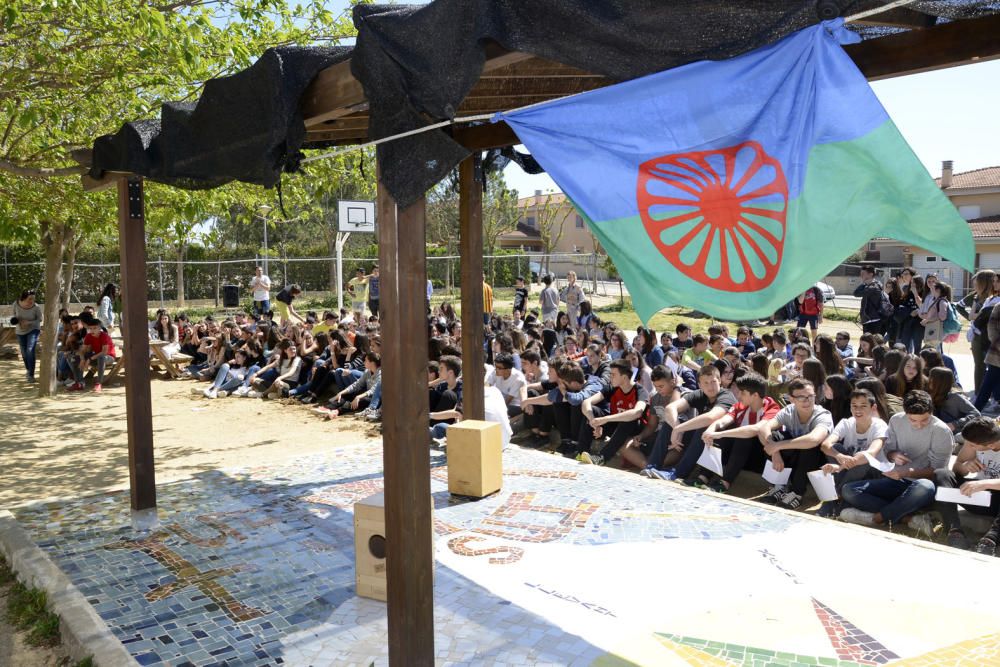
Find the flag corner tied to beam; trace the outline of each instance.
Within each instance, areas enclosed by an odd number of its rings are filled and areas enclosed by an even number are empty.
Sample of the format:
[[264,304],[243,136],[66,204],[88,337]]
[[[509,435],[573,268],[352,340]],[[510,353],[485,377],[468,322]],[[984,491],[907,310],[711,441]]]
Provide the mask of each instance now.
[[912,151],[841,44],[859,40],[839,19],[804,29],[768,46],[725,61],[702,61],[582,94],[495,116],[506,122],[583,214],[629,288],[638,315],[645,323],[661,308],[677,305],[691,306],[717,317],[745,319],[772,313],[820,279],[871,238],[885,236],[927,249],[973,270],[974,248],[971,231]]

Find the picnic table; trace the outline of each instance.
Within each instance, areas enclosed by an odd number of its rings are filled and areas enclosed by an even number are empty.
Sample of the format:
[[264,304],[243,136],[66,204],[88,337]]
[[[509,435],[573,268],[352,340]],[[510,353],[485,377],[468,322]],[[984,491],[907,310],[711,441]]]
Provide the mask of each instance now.
[[0,348],[1,348],[7,345],[11,345],[15,344],[16,334],[16,327],[4,327],[0,326]]
[[[151,353],[149,361],[151,369],[156,370],[164,369],[170,377],[176,379],[181,377],[182,373],[179,364],[192,361],[192,356],[178,353],[171,356],[166,353],[165,348],[170,344],[166,341],[150,340],[149,345]],[[114,365],[106,376],[105,382],[109,382],[125,369],[124,341],[116,338],[115,343],[119,355]]]

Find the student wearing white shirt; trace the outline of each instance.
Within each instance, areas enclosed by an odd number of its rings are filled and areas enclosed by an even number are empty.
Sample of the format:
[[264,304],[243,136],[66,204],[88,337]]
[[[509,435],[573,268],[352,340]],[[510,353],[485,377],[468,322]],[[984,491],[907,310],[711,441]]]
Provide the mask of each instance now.
[[[882,450],[888,431],[888,424],[877,416],[876,399],[872,393],[863,388],[850,393],[850,404],[851,416],[840,421],[821,445],[821,449],[831,461],[822,467],[824,473],[833,474],[835,487],[839,493],[845,483],[868,478],[876,478],[881,474],[870,467],[868,455],[880,461],[886,460]],[[817,513],[818,516],[834,518],[839,515],[842,504],[839,500],[823,502]]]
[[270,296],[271,282],[268,276],[263,273],[263,268],[257,265],[255,275],[251,280],[250,286],[253,292],[254,310],[258,316],[270,311]]
[[[961,504],[966,510],[973,513],[992,516],[994,520],[990,530],[980,539],[976,549],[980,554],[995,555],[1000,531],[1000,479],[1000,423],[988,417],[978,417],[968,422],[962,430],[964,443],[951,469],[939,469],[934,472],[939,487],[958,488],[966,497],[980,491],[989,491],[991,501],[988,507]],[[943,519],[949,546],[965,549],[969,546],[960,522],[958,510],[959,503],[938,502],[937,507]],[[975,475],[971,480],[967,475]]]
[[489,373],[486,379],[486,384],[499,390],[507,407],[507,413],[510,418],[522,413],[521,403],[523,394],[526,394],[527,382],[523,373],[515,368],[513,356],[506,352],[500,352],[495,356],[493,371]]

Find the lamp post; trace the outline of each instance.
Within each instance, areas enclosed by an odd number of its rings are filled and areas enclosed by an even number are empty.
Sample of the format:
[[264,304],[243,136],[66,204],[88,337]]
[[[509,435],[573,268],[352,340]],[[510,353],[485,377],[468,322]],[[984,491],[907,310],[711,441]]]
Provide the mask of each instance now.
[[258,207],[258,210],[264,223],[263,230],[263,247],[264,251],[263,266],[264,275],[269,275],[268,270],[268,249],[267,226],[267,214],[273,209],[269,205],[263,204]]

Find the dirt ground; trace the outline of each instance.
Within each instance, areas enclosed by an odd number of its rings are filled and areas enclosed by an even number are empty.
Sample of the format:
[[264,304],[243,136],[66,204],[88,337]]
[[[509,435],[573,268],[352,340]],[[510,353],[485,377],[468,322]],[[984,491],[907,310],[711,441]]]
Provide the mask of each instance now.
[[3,611],[7,607],[7,589],[0,585],[0,665],[7,667],[52,667],[69,664],[69,659],[62,646],[50,647],[37,647],[27,644],[23,633],[18,632],[3,620]]
[[[78,496],[129,484],[125,389],[119,382],[105,387],[104,393],[83,392],[72,394],[61,392],[55,399],[38,399],[34,387],[24,382],[20,360],[0,360],[0,449],[0,509],[44,498]],[[208,470],[265,464],[270,461],[307,455],[337,446],[380,437],[377,429],[350,416],[324,422],[305,407],[252,399],[233,398],[210,400],[190,394],[192,386],[207,387],[205,383],[154,378],[151,383],[156,474],[158,483]]]

